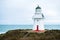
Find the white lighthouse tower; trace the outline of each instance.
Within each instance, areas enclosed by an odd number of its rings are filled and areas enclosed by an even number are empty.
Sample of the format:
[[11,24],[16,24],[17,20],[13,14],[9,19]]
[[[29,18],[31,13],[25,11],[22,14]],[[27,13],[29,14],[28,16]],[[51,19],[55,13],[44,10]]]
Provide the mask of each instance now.
[[34,23],[33,30],[39,32],[44,32],[44,16],[42,12],[41,14],[41,7],[37,6],[35,10],[35,13],[33,17]]

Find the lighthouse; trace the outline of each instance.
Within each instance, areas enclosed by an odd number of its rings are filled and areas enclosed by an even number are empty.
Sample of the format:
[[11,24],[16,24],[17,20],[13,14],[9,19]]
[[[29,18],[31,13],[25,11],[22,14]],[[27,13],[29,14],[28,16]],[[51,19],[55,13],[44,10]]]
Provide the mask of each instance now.
[[41,7],[37,6],[35,9],[35,14],[33,16],[33,22],[34,20],[33,26],[33,30],[37,32],[44,32],[44,16],[42,12],[41,14],[42,9],[41,11]]

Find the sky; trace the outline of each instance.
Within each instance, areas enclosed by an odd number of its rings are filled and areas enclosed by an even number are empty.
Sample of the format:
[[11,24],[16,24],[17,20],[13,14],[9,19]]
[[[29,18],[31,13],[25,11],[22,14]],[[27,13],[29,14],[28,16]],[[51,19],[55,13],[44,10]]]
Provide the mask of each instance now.
[[44,19],[46,25],[47,24],[60,24],[60,0],[0,0],[0,24],[7,24],[11,25],[14,24],[12,25],[25,24],[33,24],[33,21],[32,16],[33,16],[35,12],[35,8],[39,5],[41,8],[43,15],[44,13],[45,21]]

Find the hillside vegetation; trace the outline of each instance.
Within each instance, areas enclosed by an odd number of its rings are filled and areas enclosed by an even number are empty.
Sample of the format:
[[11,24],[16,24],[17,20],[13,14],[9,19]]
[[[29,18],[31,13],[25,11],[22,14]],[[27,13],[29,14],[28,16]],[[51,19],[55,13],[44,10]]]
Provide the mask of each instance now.
[[60,40],[60,30],[47,30],[46,32],[42,33],[31,32],[27,32],[27,30],[11,30],[9,31],[4,34],[0,34],[0,40]]

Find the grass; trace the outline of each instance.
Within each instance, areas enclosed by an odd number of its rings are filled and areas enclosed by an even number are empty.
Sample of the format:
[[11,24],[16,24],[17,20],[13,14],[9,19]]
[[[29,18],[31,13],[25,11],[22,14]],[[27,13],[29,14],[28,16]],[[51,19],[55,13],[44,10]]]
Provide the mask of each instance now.
[[[4,34],[0,34],[0,40],[60,40],[60,30],[47,30],[46,32],[42,33],[31,32],[27,32],[27,30],[11,30],[9,31]],[[28,28],[28,30],[29,30],[29,29]],[[27,34],[28,34],[28,35],[27,36]],[[25,37],[24,38],[24,36],[25,36]]]

